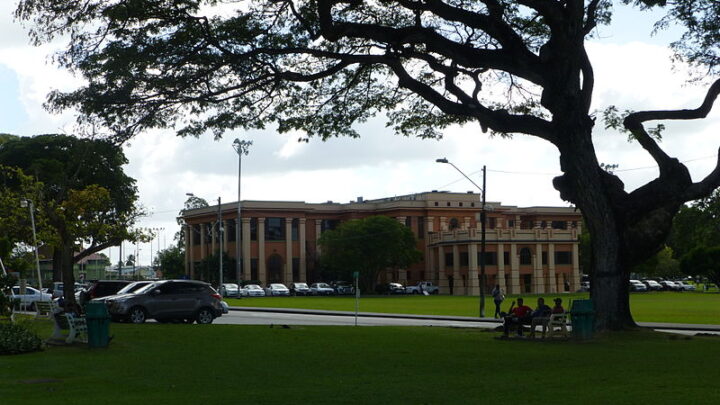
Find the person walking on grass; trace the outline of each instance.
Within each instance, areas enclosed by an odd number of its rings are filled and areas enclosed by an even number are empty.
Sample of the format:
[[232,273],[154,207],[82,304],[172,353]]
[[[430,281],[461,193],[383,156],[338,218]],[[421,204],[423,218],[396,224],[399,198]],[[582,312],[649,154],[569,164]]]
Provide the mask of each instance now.
[[501,311],[500,307],[505,298],[504,292],[497,283],[491,293],[495,306],[495,311],[494,318],[501,318]]

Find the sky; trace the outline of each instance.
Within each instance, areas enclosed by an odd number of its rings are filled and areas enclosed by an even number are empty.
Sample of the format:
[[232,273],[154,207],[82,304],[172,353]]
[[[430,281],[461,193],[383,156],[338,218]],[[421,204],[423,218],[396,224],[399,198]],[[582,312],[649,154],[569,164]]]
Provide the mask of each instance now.
[[[224,203],[238,200],[238,156],[232,147],[234,138],[252,141],[250,153],[242,159],[242,200],[273,200],[317,202],[348,202],[357,198],[373,199],[436,190],[459,192],[476,191],[475,187],[450,166],[436,163],[437,158],[446,157],[476,182],[481,185],[483,164],[487,166],[487,201],[517,206],[569,206],[551,185],[552,178],[560,174],[557,150],[549,142],[518,134],[511,139],[492,138],[481,132],[478,125],[455,126],[446,130],[441,140],[422,140],[394,135],[381,117],[358,127],[361,138],[334,138],[324,142],[311,138],[309,143],[298,143],[299,133],[279,134],[272,128],[262,131],[232,131],[216,142],[211,136],[200,138],[177,138],[172,131],[152,131],[141,134],[123,147],[129,163],[124,170],[137,181],[141,203],[150,213],[138,222],[138,227],[158,229],[158,237],[151,243],[123,247],[126,253],[136,251],[140,264],[150,264],[150,254],[171,245],[178,228],[176,218],[189,192],[212,203],[220,197]],[[667,44],[678,37],[676,29],[651,36],[652,25],[660,15],[650,15],[622,6],[616,9],[613,25],[599,28],[588,47],[596,78],[594,108],[599,110],[614,104],[622,110],[696,108],[702,101],[706,88],[687,83],[687,66],[673,65]],[[52,46],[30,47],[25,29],[12,19],[16,1],[2,0],[0,4],[0,132],[26,136],[47,133],[71,133],[75,118],[72,111],[50,115],[42,106],[50,90],[70,90],[81,84],[81,80],[53,65],[50,58],[53,50]],[[712,170],[720,140],[720,107],[705,120],[679,123],[669,122],[661,146],[672,155],[686,162],[695,180],[699,180]],[[599,161],[619,166],[616,172],[630,191],[655,178],[658,172],[651,158],[635,143],[628,143],[626,135],[605,130],[599,124],[593,136]],[[106,252],[114,263],[119,258],[116,247]]]

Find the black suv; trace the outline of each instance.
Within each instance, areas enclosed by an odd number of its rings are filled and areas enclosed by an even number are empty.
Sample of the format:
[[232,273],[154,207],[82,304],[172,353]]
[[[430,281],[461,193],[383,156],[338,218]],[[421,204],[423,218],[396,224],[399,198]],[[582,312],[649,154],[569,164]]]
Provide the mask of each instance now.
[[195,321],[199,324],[208,324],[213,322],[214,318],[221,316],[223,311],[220,295],[207,283],[191,280],[166,280],[155,282],[138,290],[134,294],[112,297],[106,301],[110,315],[115,320],[126,320],[133,323],[144,323],[146,319],[152,318],[160,322],[184,322],[191,323]]
[[81,305],[95,298],[100,298],[116,294],[119,291],[128,285],[131,281],[117,280],[100,280],[92,282],[88,288],[80,292],[78,297],[78,301]]

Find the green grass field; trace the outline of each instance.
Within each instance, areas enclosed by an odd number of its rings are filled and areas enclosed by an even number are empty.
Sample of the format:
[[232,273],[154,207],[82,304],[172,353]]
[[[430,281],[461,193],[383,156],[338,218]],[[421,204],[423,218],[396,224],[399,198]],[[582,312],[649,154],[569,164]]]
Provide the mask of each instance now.
[[[499,333],[473,329],[396,327],[294,327],[286,329],[263,326],[127,324],[111,324],[112,341],[109,349],[88,349],[84,347],[51,347],[43,352],[0,357],[0,403],[5,405],[28,404],[185,404],[225,403],[268,404],[408,403],[419,404],[492,403],[523,404],[635,404],[649,400],[661,404],[714,404],[720,396],[715,360],[720,358],[720,338],[707,337],[682,337],[644,331],[601,336],[590,342],[501,341],[493,338]],[[49,321],[34,321],[45,337],[50,334]]]
[[[652,292],[631,294],[631,310],[636,321],[702,324],[720,324],[720,293],[684,292]],[[367,312],[462,316],[479,316],[479,297],[451,296],[371,296],[360,298],[360,311]],[[232,306],[297,308],[348,311],[355,311],[355,297],[267,297],[259,298],[227,299],[228,304]],[[556,296],[561,296],[567,310],[570,300],[588,298],[588,293],[575,293],[577,294],[543,295],[547,301]],[[486,297],[486,316],[492,316],[494,312],[494,305],[490,297]],[[523,295],[527,304],[534,307],[537,295]],[[514,297],[509,297],[501,307],[506,311]]]

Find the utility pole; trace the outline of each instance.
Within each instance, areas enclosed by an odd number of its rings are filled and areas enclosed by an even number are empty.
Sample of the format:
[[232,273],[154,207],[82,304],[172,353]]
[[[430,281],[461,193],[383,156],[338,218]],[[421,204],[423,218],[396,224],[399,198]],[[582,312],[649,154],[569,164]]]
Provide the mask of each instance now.
[[223,250],[223,232],[222,225],[221,202],[221,197],[218,197],[217,222],[217,233],[219,240],[219,250],[218,254],[219,258],[219,276],[218,291],[220,294],[223,282],[223,256],[222,258]]

